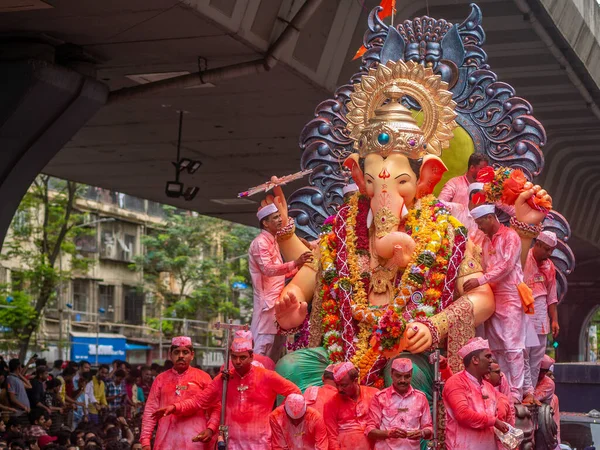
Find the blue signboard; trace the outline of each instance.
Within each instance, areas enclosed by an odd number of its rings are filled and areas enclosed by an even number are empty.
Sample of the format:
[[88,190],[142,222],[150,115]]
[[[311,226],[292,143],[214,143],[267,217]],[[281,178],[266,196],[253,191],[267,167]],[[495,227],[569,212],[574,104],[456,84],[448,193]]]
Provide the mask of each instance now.
[[[108,335],[103,333],[99,335],[98,344],[98,364],[108,364],[117,359],[122,360],[126,360],[126,340],[125,336],[119,335]],[[87,360],[94,365],[96,359],[96,335],[93,333],[72,333],[71,338],[71,360],[76,361]]]

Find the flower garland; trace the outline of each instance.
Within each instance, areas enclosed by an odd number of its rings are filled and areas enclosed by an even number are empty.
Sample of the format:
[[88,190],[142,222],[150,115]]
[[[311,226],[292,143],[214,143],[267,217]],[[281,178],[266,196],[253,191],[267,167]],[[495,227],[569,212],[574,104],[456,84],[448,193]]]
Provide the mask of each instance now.
[[[479,171],[477,177],[477,181],[484,183],[484,190],[487,202],[492,203],[502,202],[507,205],[514,205],[519,195],[529,187],[525,188],[527,183],[531,184],[520,169],[514,169],[507,167],[499,167],[495,169],[491,166],[487,166]],[[526,202],[533,208],[537,210],[544,211],[551,209],[552,205],[548,200],[533,196]]]
[[[384,366],[386,360],[402,351],[404,343],[400,341],[409,322],[432,316],[441,310],[442,295],[448,286],[446,275],[450,260],[454,257],[454,265],[458,267],[464,251],[453,251],[454,244],[452,235],[463,226],[452,217],[444,205],[432,196],[425,197],[409,212],[405,225],[407,233],[412,235],[416,245],[411,261],[401,278],[395,285],[392,303],[383,307],[369,306],[368,295],[370,278],[368,229],[366,225],[369,203],[367,198],[356,194],[348,201],[345,212],[337,216],[335,226],[344,226],[346,239],[342,242],[337,234],[328,234],[321,241],[323,247],[346,248],[346,258],[341,258],[347,265],[348,276],[325,280],[329,289],[323,288],[323,301],[333,297],[332,292],[351,293],[352,316],[358,323],[358,329],[355,334],[356,350],[353,355],[346,354],[346,360],[351,360],[360,370],[362,383],[381,384],[380,368]],[[340,342],[344,329],[339,308],[325,324],[325,344],[332,362],[341,361]],[[322,255],[323,269],[331,259],[326,250]],[[342,272],[340,265],[340,255],[337,256],[338,276]],[[461,248],[466,244],[466,238],[460,241]],[[466,231],[462,230],[458,236],[466,236]],[[334,306],[327,303],[327,308],[331,310]],[[344,336],[343,342],[352,336]]]
[[310,331],[310,314],[307,315],[304,321],[300,326],[298,331],[295,335],[294,342],[287,342],[286,345],[287,350],[293,351],[307,347],[309,343]]
[[333,231],[334,217],[332,216],[325,221],[323,226],[319,244],[321,259],[321,265],[323,272],[323,281],[320,293],[322,310],[321,310],[323,330],[324,334],[323,339],[323,344],[327,351],[331,362],[342,362],[344,358],[340,328],[341,322],[339,315],[339,309],[337,300],[335,296],[335,291],[338,280],[338,275],[335,263],[336,255],[336,237]]

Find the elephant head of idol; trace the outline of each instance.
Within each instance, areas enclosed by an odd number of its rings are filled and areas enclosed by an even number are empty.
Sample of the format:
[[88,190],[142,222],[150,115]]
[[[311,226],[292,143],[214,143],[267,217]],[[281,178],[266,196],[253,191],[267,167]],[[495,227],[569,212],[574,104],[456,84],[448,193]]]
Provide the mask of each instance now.
[[[397,231],[402,218],[418,199],[430,194],[447,169],[440,157],[442,149],[448,147],[456,124],[455,104],[445,82],[430,69],[414,62],[389,61],[384,65],[380,65],[362,77],[348,103],[347,126],[353,139],[356,152],[350,155],[344,163],[349,170],[361,193],[370,199],[370,209],[367,225],[375,227],[374,249],[381,258],[393,258],[394,249],[407,244],[408,235]],[[409,96],[413,104],[418,102],[421,111],[414,114],[401,103],[404,96]],[[414,116],[423,116],[423,123],[419,126]]]

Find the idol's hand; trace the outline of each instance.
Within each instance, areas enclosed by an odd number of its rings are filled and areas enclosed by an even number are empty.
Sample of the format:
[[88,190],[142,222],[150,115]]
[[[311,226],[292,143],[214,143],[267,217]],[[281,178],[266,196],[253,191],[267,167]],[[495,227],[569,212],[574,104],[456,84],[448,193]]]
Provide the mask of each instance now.
[[208,442],[212,439],[213,433],[214,432],[210,429],[205,429],[205,430],[193,438],[192,437],[192,442],[204,442],[204,443]]
[[418,322],[412,322],[407,325],[407,328],[404,334],[404,338],[407,344],[406,350],[412,353],[421,353],[431,347],[433,341],[432,338],[431,333],[427,326]]
[[520,194],[515,203],[515,215],[517,220],[532,225],[536,225],[542,222],[546,216],[545,212],[534,209],[526,202],[534,196],[551,204],[552,200],[551,196],[543,189],[538,185],[534,185],[528,181],[524,186],[525,190]]
[[307,313],[307,302],[301,301],[293,291],[290,290],[285,293],[282,296],[275,304],[275,317],[281,328],[285,330],[291,329],[301,325],[306,317]]
[[[286,226],[288,223],[288,211],[286,199],[281,186],[278,185],[273,188],[273,195],[267,195],[265,199],[261,204],[261,208],[267,204],[274,203],[278,209],[282,219],[282,226]],[[276,176],[271,177],[271,182],[275,184],[279,182],[279,180]]]

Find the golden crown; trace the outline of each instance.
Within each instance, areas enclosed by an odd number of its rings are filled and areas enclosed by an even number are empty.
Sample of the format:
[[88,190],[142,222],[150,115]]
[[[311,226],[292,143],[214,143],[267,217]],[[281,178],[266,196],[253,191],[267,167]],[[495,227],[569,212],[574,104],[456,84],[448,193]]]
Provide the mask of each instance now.
[[[347,104],[347,128],[350,132],[350,137],[355,140],[354,147],[362,158],[371,153],[376,153],[385,157],[392,153],[400,153],[417,160],[427,154],[440,155],[443,148],[447,148],[453,136],[453,130],[457,125],[455,121],[456,115],[454,109],[456,105],[446,83],[429,68],[425,68],[416,62],[389,61],[384,65],[370,69],[368,74],[362,77],[360,82],[354,85],[355,90]],[[419,127],[411,112],[399,102],[407,94],[420,105],[423,116],[423,124]]]

